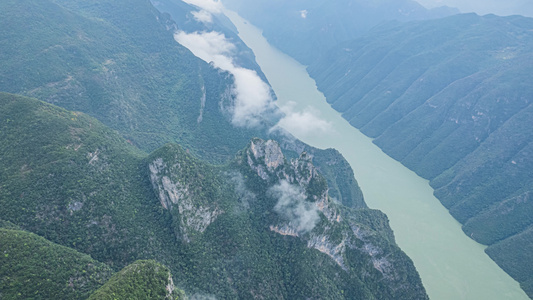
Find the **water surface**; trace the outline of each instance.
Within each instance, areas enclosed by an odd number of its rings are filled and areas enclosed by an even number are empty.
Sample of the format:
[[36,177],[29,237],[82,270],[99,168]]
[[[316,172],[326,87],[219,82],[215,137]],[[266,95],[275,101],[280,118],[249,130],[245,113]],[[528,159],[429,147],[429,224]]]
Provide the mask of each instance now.
[[290,102],[295,102],[292,109],[298,111],[311,111],[331,124],[332,130],[326,132],[316,130],[311,133],[291,131],[296,137],[317,148],[334,148],[340,151],[352,167],[369,207],[381,210],[388,215],[398,244],[411,258],[420,274],[424,285],[431,299],[438,300],[472,299],[476,300],[529,299],[516,282],[494,263],[484,252],[485,247],[468,238],[463,232],[460,225],[433,195],[433,191],[428,182],[382,152],[371,140],[351,125],[329,106],[324,97],[317,89],[314,80],[309,77],[305,67],[268,44],[259,30],[232,12],[225,12],[240,31],[239,37],[255,52],[257,61],[278,97],[277,104],[282,108]]

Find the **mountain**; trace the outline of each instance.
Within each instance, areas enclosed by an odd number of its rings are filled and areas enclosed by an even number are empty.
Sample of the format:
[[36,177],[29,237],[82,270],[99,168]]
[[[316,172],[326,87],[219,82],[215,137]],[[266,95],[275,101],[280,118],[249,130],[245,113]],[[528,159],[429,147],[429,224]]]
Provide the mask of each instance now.
[[58,245],[32,233],[22,230],[16,226],[0,220],[0,298],[8,299],[87,299],[90,294],[110,278],[113,271],[106,265],[93,259],[89,256],[63,246]]
[[428,19],[442,17],[458,13],[457,10],[446,7],[442,7],[428,10],[415,1],[407,0],[339,0],[335,1],[317,0],[295,0],[291,1],[275,0],[260,0],[251,2],[242,0],[223,0],[224,5],[233,10],[263,30],[263,34],[271,44],[293,57],[305,65],[310,65],[322,54],[339,43],[361,36],[373,27],[381,23],[393,20],[404,21]]
[[108,264],[115,270],[119,270],[135,260],[142,258],[155,259],[169,265],[173,262],[162,259],[173,256],[163,251],[173,248],[174,244],[167,240],[168,231],[164,217],[157,209],[150,182],[142,176],[145,172],[143,161],[145,154],[130,144],[116,132],[108,128],[95,119],[84,114],[72,112],[29,98],[0,93],[0,141],[1,156],[0,181],[3,185],[0,190],[1,218],[56,243],[90,255],[95,259]]
[[376,28],[363,37],[340,44],[310,66],[309,71],[333,107],[354,126],[370,137],[385,152],[422,176],[429,179],[437,197],[456,219],[462,223],[466,234],[477,241],[489,246],[486,252],[506,271],[521,283],[523,288],[532,296],[533,260],[528,251],[533,245],[533,208],[530,196],[533,186],[531,169],[533,112],[531,97],[533,93],[533,82],[530,75],[533,70],[533,19],[518,16],[500,17],[489,15],[481,17],[474,14],[464,14],[436,20],[404,23],[390,23]]
[[0,270],[0,296],[5,299],[118,299],[132,298],[137,299],[184,299],[184,293],[173,286],[172,277],[168,269],[154,261],[137,261],[112,276],[113,272],[109,266],[75,250],[51,242],[37,235],[23,230],[11,222],[0,220],[0,250],[2,254]]
[[88,299],[108,300],[106,299],[162,299],[177,300],[186,299],[184,293],[174,287],[171,274],[169,269],[154,261],[146,260],[141,261],[136,261],[111,277],[109,281],[92,294]]
[[[2,156],[0,162],[0,218],[9,226],[35,233],[50,241],[71,249],[67,251],[89,254],[102,267],[101,261],[115,271],[126,268],[114,276],[92,296],[97,298],[114,293],[148,292],[135,283],[151,277],[152,292],[162,295],[167,292],[159,287],[169,284],[168,270],[154,263],[135,262],[140,259],[154,259],[168,266],[173,275],[173,282],[190,296],[211,295],[221,298],[254,298],[258,297],[290,299],[302,297],[340,299],[428,299],[412,261],[397,246],[385,215],[365,207],[348,208],[329,197],[327,181],[313,164],[311,155],[303,152],[288,161],[277,141],[254,139],[226,165],[212,165],[192,156],[188,150],[175,144],[169,144],[147,155],[95,119],[82,113],[76,113],[30,98],[0,93],[0,141]],[[57,251],[51,248],[51,261],[57,261]],[[17,263],[33,264],[22,258]]]

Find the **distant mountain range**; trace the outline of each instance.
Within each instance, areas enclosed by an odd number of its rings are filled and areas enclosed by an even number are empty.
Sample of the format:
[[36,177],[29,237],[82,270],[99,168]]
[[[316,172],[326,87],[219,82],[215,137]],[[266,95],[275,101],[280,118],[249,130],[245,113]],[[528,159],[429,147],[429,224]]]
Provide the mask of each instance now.
[[359,0],[338,0],[334,1],[320,0],[294,0],[290,1],[278,0],[257,0],[252,2],[243,0],[223,0],[224,5],[234,10],[263,30],[264,35],[269,42],[305,65],[310,65],[328,50],[341,42],[361,36],[376,25],[393,20],[404,21],[431,19],[452,15],[460,11],[447,7],[442,7],[428,10],[414,0],[381,0],[377,1]]

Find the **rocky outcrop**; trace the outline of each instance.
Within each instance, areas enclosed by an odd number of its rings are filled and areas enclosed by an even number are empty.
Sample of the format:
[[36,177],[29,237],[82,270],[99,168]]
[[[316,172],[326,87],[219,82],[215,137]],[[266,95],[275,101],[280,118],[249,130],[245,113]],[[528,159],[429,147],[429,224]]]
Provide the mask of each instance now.
[[151,183],[158,196],[162,206],[171,212],[173,219],[177,220],[180,228],[173,228],[179,239],[186,242],[190,242],[192,237],[196,234],[203,233],[211,223],[213,223],[222,212],[216,205],[199,198],[195,193],[195,187],[190,183],[177,175],[181,173],[182,167],[180,163],[176,162],[170,166],[166,163],[163,158],[156,158],[149,165]]
[[323,234],[321,235],[317,235],[308,240],[307,244],[309,248],[313,248],[331,257],[343,270],[348,271],[348,269],[345,263],[345,258],[346,239],[343,239],[340,243],[336,244],[331,242],[328,235]]
[[348,272],[349,266],[346,255],[346,251],[358,251],[368,259],[369,263],[387,279],[394,280],[394,264],[384,255],[385,251],[371,242],[367,237],[369,234],[352,222],[343,217],[338,205],[329,197],[327,184],[312,162],[312,156],[303,151],[297,159],[287,162],[278,143],[272,140],[265,141],[260,139],[254,139],[245,153],[245,160],[248,165],[259,177],[273,185],[269,190],[278,202],[274,208],[280,217],[279,223],[269,226],[270,230],[280,235],[296,237],[305,241],[308,247],[315,249],[327,255],[344,270]]
[[261,178],[265,180],[269,180],[271,175],[275,172],[277,168],[283,165],[285,161],[284,156],[279,145],[276,141],[271,140],[265,141],[261,139],[253,139],[250,145],[246,154],[248,164]]

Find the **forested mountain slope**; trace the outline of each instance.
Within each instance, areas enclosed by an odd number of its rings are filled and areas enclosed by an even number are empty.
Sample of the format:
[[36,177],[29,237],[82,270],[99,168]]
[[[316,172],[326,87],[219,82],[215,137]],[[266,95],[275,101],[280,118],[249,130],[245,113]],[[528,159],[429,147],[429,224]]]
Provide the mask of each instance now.
[[169,299],[173,300],[184,299],[184,293],[174,287],[169,269],[153,261],[138,261],[133,263],[120,272],[113,275],[112,269],[107,265],[93,259],[89,256],[64,246],[53,243],[35,234],[22,230],[11,222],[0,220],[0,251],[2,255],[0,259],[0,298],[5,299],[152,299]]
[[93,291],[97,289],[110,278],[113,272],[110,267],[93,259],[89,256],[63,246],[58,245],[48,241],[43,238],[0,220],[0,298],[5,299],[52,299],[87,299]]
[[70,247],[108,265],[116,271],[132,263],[100,289],[93,297],[130,291],[131,284],[149,275],[156,287],[168,277],[160,275],[167,270],[150,262],[142,273],[130,272],[147,263],[134,261],[141,259],[155,259],[170,267],[176,285],[192,296],[206,293],[224,299],[233,298],[246,299],[259,297],[289,299],[304,297],[332,299],[427,299],[419,277],[411,261],[396,245],[386,216],[378,211],[362,208],[348,208],[329,198],[327,182],[313,165],[311,156],[304,152],[296,158],[287,161],[277,141],[254,139],[226,166],[213,166],[195,158],[179,145],[169,144],[148,155],[139,151],[116,133],[85,114],[71,112],[33,99],[2,93],[0,97],[0,149],[3,154],[0,161],[0,218],[61,245]]
[[389,24],[374,29],[364,37],[337,46],[310,67],[310,72],[330,103],[353,125],[369,136],[387,153],[424,177],[430,179],[436,195],[456,219],[460,221],[466,234],[489,247],[486,252],[512,276],[522,282],[524,288],[532,295],[533,258],[530,254],[533,247],[533,205],[530,197],[533,186],[533,145],[533,108],[532,104],[533,86],[533,19],[515,16],[505,18],[489,15],[481,17],[473,14],[465,14],[432,21]]
[[148,260],[139,260],[129,265],[111,277],[109,281],[92,294],[88,299],[93,300],[137,299],[182,300],[187,299],[183,291],[175,288],[173,283],[172,276],[168,268],[154,261]]
[[198,7],[186,3],[181,0],[151,0],[154,7],[164,14],[168,14],[176,24],[178,29],[187,32],[217,32],[221,33],[235,45],[235,52],[238,52],[238,55],[234,57],[236,65],[252,70],[258,73],[261,78],[265,81],[267,80],[262,71],[255,60],[255,56],[252,50],[238,37],[237,30],[231,21],[223,13],[208,12],[202,12]]
[[32,96],[68,109],[83,112],[97,118],[110,127],[119,131],[133,144],[145,151],[151,151],[168,142],[178,141],[195,153],[212,161],[218,162],[229,159],[239,149],[245,146],[251,136],[257,135],[256,130],[233,126],[226,111],[232,107],[231,87],[234,81],[228,73],[221,72],[196,57],[172,38],[177,26],[168,16],[160,13],[146,0],[125,1],[98,0],[94,1],[70,0],[8,0],[0,2],[0,70],[0,91]]

